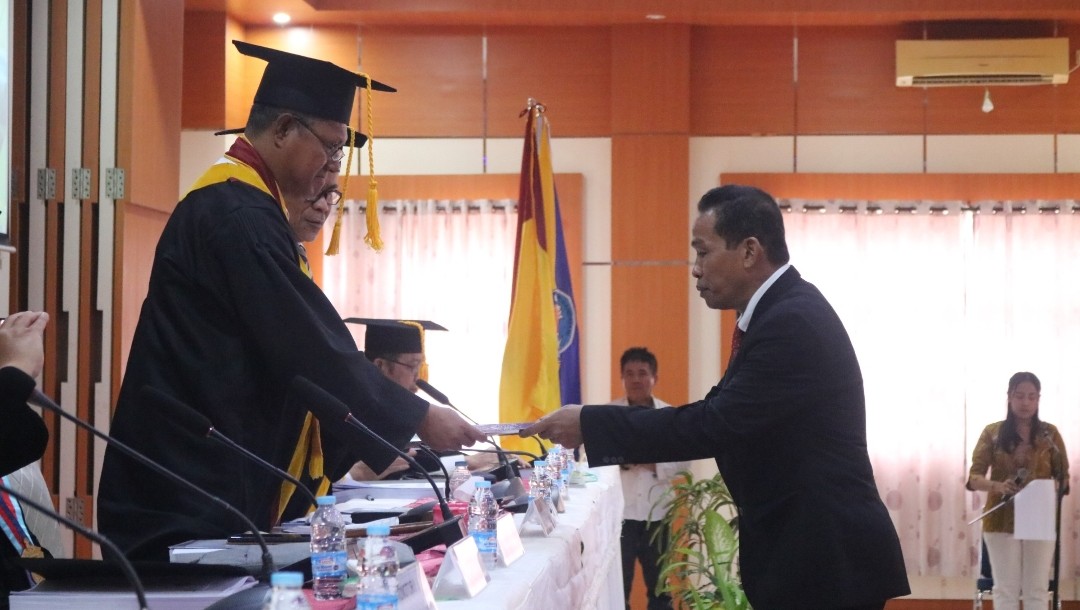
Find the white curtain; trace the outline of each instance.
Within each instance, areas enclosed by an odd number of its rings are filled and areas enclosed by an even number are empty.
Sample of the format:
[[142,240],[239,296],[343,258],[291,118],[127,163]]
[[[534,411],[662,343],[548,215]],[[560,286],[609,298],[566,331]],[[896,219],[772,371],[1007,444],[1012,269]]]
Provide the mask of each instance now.
[[[789,201],[792,211],[784,216],[793,263],[807,279],[820,288],[842,317],[859,355],[866,387],[868,445],[879,487],[899,532],[909,574],[923,576],[976,576],[980,528],[966,523],[980,514],[985,497],[964,488],[973,447],[984,425],[1005,418],[1007,380],[1015,371],[1033,371],[1043,382],[1040,418],[1059,426],[1068,448],[1072,486],[1077,487],[1080,446],[1080,328],[1080,217],[1067,202],[1055,213],[1042,203],[983,204],[979,212],[953,203]],[[1064,499],[1062,525],[1062,578],[1076,577],[1080,561],[1076,538],[1080,530],[1080,505],[1072,495]]]
[[[338,256],[324,257],[324,289],[343,318],[356,317],[430,320],[445,326],[449,332],[425,332],[425,346],[430,369],[429,381],[456,405],[480,423],[498,422],[498,392],[510,299],[516,227],[514,200],[424,200],[420,201],[381,201],[380,226],[385,248],[376,254],[362,240],[367,231],[364,211],[355,200],[347,202]],[[363,348],[364,327],[351,325],[359,347]],[[324,231],[327,241],[330,231]]]

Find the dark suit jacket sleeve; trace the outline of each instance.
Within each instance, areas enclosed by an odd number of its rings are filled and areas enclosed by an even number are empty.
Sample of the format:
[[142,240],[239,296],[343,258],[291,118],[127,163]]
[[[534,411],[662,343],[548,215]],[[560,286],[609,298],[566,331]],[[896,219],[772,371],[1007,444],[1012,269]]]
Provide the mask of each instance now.
[[[767,311],[768,319],[755,320],[755,333],[744,340],[736,368],[702,400],[674,409],[630,409],[608,406],[585,406],[582,411],[582,429],[592,465],[659,462],[708,458],[759,438],[800,418],[801,412],[814,406],[805,397],[817,393],[822,384],[836,377],[819,373],[834,362],[833,349],[846,349],[815,328],[813,316],[792,311],[779,315]],[[861,392],[861,381],[855,376],[848,390]]]
[[48,431],[40,417],[30,409],[26,402],[35,385],[34,379],[16,367],[5,367],[0,370],[0,476],[4,476],[40,458],[44,452],[48,441]]

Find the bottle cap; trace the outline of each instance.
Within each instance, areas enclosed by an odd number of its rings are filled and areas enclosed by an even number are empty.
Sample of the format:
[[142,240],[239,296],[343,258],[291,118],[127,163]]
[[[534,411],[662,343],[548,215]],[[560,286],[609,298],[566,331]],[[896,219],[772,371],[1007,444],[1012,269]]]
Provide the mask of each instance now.
[[371,524],[366,527],[366,532],[368,536],[388,536],[390,532],[390,527],[386,524]]
[[336,499],[334,495],[328,495],[324,496],[320,496],[316,498],[316,502],[318,506],[323,506],[332,505],[336,504]]
[[475,483],[475,487],[478,488],[490,488],[491,486],[491,482],[486,480],[480,480]]
[[548,461],[544,460],[535,460],[533,463],[534,468],[542,468],[546,466]]
[[278,587],[301,587],[303,584],[303,576],[301,572],[285,571],[271,573],[271,586]]
[[467,462],[463,460],[461,460],[455,462],[455,467],[463,467],[467,468]]

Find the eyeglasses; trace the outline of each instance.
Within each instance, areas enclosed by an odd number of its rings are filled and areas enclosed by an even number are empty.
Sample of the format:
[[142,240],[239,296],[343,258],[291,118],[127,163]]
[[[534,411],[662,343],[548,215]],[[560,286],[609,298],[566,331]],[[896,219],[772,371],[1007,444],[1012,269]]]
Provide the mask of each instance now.
[[423,361],[415,364],[411,364],[403,362],[388,358],[383,358],[388,361],[410,369],[414,374],[420,369],[423,364]]
[[340,161],[344,156],[344,145],[336,146],[329,145],[317,134],[307,122],[298,116],[292,115],[300,125],[304,127],[311,135],[317,139],[324,148],[329,161],[336,162]]
[[315,197],[305,201],[310,205],[315,205],[319,200],[323,200],[326,202],[329,209],[334,210],[339,204],[342,197],[342,194],[336,185],[325,190]]

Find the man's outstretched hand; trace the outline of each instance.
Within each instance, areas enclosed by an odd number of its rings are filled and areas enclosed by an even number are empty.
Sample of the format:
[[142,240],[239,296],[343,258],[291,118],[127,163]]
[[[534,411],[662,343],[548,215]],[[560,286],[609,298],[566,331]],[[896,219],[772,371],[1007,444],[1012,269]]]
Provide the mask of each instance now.
[[580,420],[581,405],[567,405],[543,417],[533,424],[518,434],[523,437],[538,435],[542,438],[567,447],[579,447],[583,442]]

